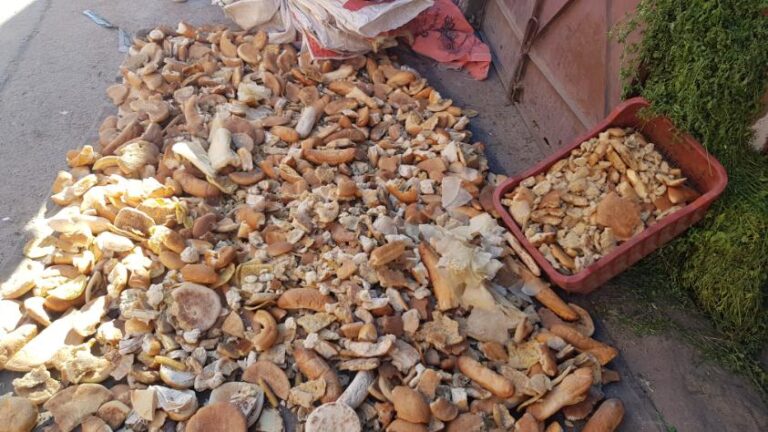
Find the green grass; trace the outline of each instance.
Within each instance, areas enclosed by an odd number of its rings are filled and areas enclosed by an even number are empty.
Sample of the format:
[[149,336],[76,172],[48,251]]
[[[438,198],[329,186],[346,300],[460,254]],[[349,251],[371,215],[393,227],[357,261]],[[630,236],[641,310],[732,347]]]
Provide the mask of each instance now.
[[708,314],[724,337],[720,340],[699,340],[692,336],[690,342],[703,348],[709,356],[741,369],[766,392],[768,380],[755,358],[768,341],[768,203],[768,158],[749,149],[750,128],[761,108],[761,99],[768,83],[768,17],[761,15],[768,2],[756,0],[642,0],[635,16],[617,32],[621,42],[642,23],[644,27],[641,43],[626,46],[624,76],[626,84],[625,96],[641,95],[652,101],[654,113],[666,115],[680,128],[694,134],[723,164],[729,173],[729,185],[723,197],[715,203],[703,221],[684,235],[639,264],[630,274],[651,292],[669,292],[679,298],[688,298]]

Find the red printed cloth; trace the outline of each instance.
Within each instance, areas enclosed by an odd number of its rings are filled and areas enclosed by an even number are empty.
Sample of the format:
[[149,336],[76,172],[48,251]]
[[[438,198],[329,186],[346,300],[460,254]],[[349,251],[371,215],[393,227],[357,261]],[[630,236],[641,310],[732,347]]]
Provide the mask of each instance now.
[[[490,48],[476,37],[473,29],[457,6],[450,0],[435,0],[434,5],[422,12],[414,19],[401,28],[389,33],[395,34],[406,31],[413,35],[413,42],[411,46],[414,51],[457,69],[464,68],[476,79],[481,80],[487,77],[491,61]],[[394,0],[347,0],[342,7],[351,11],[357,11],[371,5],[390,2]]]
[[384,3],[388,3],[394,0],[349,0],[344,3],[343,7],[351,11],[356,11],[368,6],[376,4]]
[[[413,34],[412,49],[416,52],[434,59],[439,62],[458,68],[465,68],[473,78],[481,80],[487,77],[491,61],[491,54],[488,46],[475,36],[474,30],[465,18],[459,8],[450,0],[435,0],[434,5],[420,14],[402,28]],[[363,0],[349,0],[358,2]]]

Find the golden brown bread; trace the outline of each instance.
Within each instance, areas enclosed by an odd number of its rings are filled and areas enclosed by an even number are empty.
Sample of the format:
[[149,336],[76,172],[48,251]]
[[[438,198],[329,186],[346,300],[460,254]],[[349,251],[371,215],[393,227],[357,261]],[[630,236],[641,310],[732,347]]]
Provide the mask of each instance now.
[[598,409],[586,424],[582,430],[582,432],[614,432],[623,419],[624,411],[623,403],[618,399],[613,398],[603,402]]
[[200,408],[189,420],[186,425],[185,432],[245,432],[247,429],[246,420],[241,411],[232,404],[225,402],[219,402]]

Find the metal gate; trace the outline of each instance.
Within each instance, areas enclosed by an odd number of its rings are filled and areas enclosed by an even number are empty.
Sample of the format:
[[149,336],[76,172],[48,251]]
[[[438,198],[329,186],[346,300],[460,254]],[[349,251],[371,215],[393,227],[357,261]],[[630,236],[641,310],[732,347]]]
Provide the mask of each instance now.
[[638,5],[639,0],[487,0],[482,27],[494,54],[494,63],[511,99],[516,104],[532,132],[539,137],[549,151],[567,143],[603,118],[620,100],[621,86],[619,76],[622,49],[609,34],[610,30]]

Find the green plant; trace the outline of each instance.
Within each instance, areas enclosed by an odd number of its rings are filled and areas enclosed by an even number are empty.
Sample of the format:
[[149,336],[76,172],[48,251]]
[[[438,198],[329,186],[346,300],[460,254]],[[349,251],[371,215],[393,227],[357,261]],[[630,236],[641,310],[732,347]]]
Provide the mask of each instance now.
[[[768,2],[755,0],[642,0],[635,15],[617,32],[618,39],[626,43],[624,76],[626,96],[641,95],[652,101],[652,113],[669,116],[677,126],[693,134],[723,163],[729,173],[729,185],[724,195],[712,208],[705,219],[684,236],[666,246],[635,269],[634,275],[641,276],[646,283],[689,294],[712,318],[718,328],[743,347],[748,356],[754,356],[768,339],[768,308],[766,290],[768,286],[768,158],[749,149],[748,144],[752,132],[749,126],[759,114],[768,81],[768,18],[764,15]],[[626,44],[629,34],[640,31],[643,38],[636,44]]]

